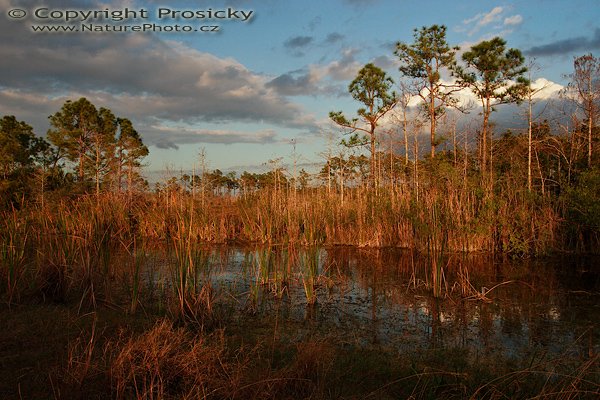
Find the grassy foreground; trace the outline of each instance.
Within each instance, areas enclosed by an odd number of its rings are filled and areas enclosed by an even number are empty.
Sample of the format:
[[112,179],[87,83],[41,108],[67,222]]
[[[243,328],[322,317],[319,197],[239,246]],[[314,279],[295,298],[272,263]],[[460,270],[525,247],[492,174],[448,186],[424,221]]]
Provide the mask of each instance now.
[[[117,314],[114,310],[102,307],[95,312],[80,314],[71,307],[60,305],[27,305],[0,312],[6,328],[0,337],[2,368],[0,395],[7,399],[27,398],[86,399],[92,398],[143,399],[259,399],[302,398],[325,399],[343,398],[486,399],[515,398],[547,398],[556,399],[595,398],[600,390],[598,355],[576,362],[566,359],[532,359],[524,360],[477,358],[458,349],[428,350],[421,353],[399,354],[378,346],[363,346],[356,343],[339,343],[333,338],[317,338],[294,342],[268,333],[273,327],[259,318],[252,322],[253,328],[230,320],[223,327],[202,333],[190,326],[177,324],[168,319]],[[266,335],[247,334],[258,326],[266,330]]]
[[[346,189],[344,196],[318,188],[300,191],[266,190],[236,197],[193,196],[176,190],[131,197],[110,194],[67,199],[3,211],[0,223],[0,319],[4,326],[0,335],[0,397],[9,399],[30,398],[210,399],[295,398],[458,398],[462,399],[539,398],[595,398],[600,389],[597,354],[575,362],[570,357],[514,360],[485,358],[450,349],[404,354],[379,346],[340,342],[328,336],[297,340],[276,335],[276,321],[255,316],[251,307],[240,315],[229,310],[203,278],[209,269],[201,243],[259,243],[294,248],[312,245],[396,246],[410,248],[431,259],[429,295],[444,297],[444,261],[450,252],[490,251],[516,255],[542,254],[566,248],[557,208],[542,200],[520,195],[494,196],[449,184],[444,190],[439,185],[421,188],[418,196],[400,187],[374,191],[364,188]],[[169,258],[163,280],[149,278],[154,272],[147,269],[151,250],[165,251]],[[311,273],[312,257],[300,260],[309,267],[301,280],[310,305],[317,277]],[[269,274],[257,277],[257,287],[283,288],[287,275],[278,275],[275,285]],[[265,261],[264,265],[282,264],[282,260]]]

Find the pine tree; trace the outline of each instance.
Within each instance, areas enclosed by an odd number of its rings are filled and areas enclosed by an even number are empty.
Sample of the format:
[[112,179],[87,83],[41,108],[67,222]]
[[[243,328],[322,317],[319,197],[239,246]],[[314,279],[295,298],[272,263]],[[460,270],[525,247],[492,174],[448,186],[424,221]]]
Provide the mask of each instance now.
[[[338,125],[344,128],[350,129],[350,134],[360,131],[367,134],[369,136],[361,138],[357,135],[352,136],[348,145],[362,145],[370,142],[371,167],[370,174],[373,185],[376,185],[376,130],[379,125],[381,120],[395,105],[397,101],[396,94],[390,91],[393,81],[383,70],[371,63],[364,66],[358,73],[357,77],[351,82],[348,89],[353,98],[365,105],[366,108],[360,108],[357,112],[359,118],[348,120],[341,111],[333,112],[329,114],[331,120]],[[359,119],[363,122],[359,125]]]

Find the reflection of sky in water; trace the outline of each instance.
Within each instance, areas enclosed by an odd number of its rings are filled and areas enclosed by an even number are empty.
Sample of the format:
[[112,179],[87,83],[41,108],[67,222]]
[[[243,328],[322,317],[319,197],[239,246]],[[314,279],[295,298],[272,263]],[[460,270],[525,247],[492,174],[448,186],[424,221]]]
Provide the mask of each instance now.
[[[215,287],[234,295],[240,308],[247,306],[252,292],[256,294],[257,316],[261,318],[277,317],[279,331],[295,339],[317,335],[333,337],[340,343],[365,344],[375,343],[400,351],[412,351],[431,348],[458,349],[477,355],[497,353],[521,358],[540,351],[555,354],[589,352],[590,342],[595,352],[599,351],[599,335],[595,331],[600,314],[597,285],[590,291],[582,291],[576,268],[571,268],[572,276],[565,275],[564,264],[559,271],[551,264],[516,262],[500,264],[471,257],[452,260],[445,274],[450,291],[458,277],[452,261],[469,269],[470,282],[478,291],[480,287],[492,288],[499,283],[513,281],[488,292],[489,302],[462,299],[457,289],[449,298],[438,300],[431,298],[424,286],[428,279],[424,261],[397,250],[362,251],[355,249],[322,250],[318,253],[319,269],[315,283],[317,305],[307,308],[303,282],[309,275],[299,260],[307,260],[308,256],[289,252],[247,251],[229,248],[221,248],[210,253],[211,279]],[[278,300],[275,295],[276,291],[284,295]],[[257,269],[260,264],[269,272]],[[280,280],[285,280],[289,285],[283,286]]]

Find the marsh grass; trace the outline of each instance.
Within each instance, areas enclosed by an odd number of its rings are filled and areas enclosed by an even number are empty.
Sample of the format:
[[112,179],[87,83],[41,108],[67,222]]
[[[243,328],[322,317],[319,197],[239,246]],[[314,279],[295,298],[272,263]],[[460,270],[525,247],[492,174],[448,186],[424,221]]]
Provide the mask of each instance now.
[[[264,190],[238,197],[205,197],[204,204],[182,192],[126,198],[110,194],[61,201],[43,208],[4,211],[0,260],[2,267],[2,293],[10,303],[23,292],[35,293],[54,301],[63,301],[70,296],[78,296],[82,309],[93,309],[99,302],[114,302],[115,277],[123,274],[123,267],[112,258],[117,250],[124,248],[140,260],[130,264],[127,281],[131,302],[129,309],[134,313],[139,303],[141,254],[145,251],[139,246],[132,252],[132,243],[143,243],[142,248],[156,242],[171,249],[175,262],[168,279],[172,285],[179,315],[190,313],[187,297],[196,302],[207,275],[210,262],[201,247],[207,243],[254,243],[289,249],[287,256],[262,250],[256,256],[260,284],[281,296],[291,278],[290,272],[296,264],[309,265],[309,259],[295,259],[299,247],[311,248],[326,245],[349,245],[363,247],[405,247],[430,258],[430,272],[424,283],[439,298],[453,285],[444,278],[450,255],[457,252],[490,251],[517,256],[546,253],[560,247],[559,218],[549,205],[513,194],[498,197],[487,193],[470,192],[471,187],[448,183],[420,186],[419,202],[411,190],[381,188],[376,191],[360,187],[346,189],[343,203],[337,193],[329,193],[323,188],[309,188],[288,196],[285,191]],[[307,298],[312,303],[314,284],[310,270],[305,268],[303,282]]]
[[232,374],[232,367],[224,360],[225,352],[223,337],[213,336],[210,342],[202,336],[195,336],[183,328],[176,328],[170,321],[160,321],[151,329],[138,336],[120,338],[109,345],[111,353],[110,364],[110,374],[115,398],[120,399],[130,398],[143,399],[188,398],[219,398],[229,390],[235,378]]
[[300,252],[299,261],[301,273],[301,277],[306,301],[308,305],[314,305],[317,301],[316,285],[321,273],[320,274],[321,261],[320,257],[321,251],[320,247],[315,246],[305,249],[304,251]]
[[152,292],[154,287],[156,284],[155,279],[146,251],[147,251],[146,246],[142,244],[139,248],[135,237],[130,251],[128,246],[125,247],[129,256],[127,262],[129,266],[129,273],[124,277],[124,281],[130,295],[130,300],[129,311],[131,314],[135,313],[140,303],[141,292],[144,288],[142,283],[142,274],[144,269],[147,268],[149,276],[148,283],[149,291]]
[[[538,398],[583,398],[598,390],[597,357],[575,366],[565,365],[563,370],[554,373],[550,364],[513,370],[493,370],[493,362],[482,367],[485,373],[453,371],[454,365],[435,369],[440,360],[418,360],[341,345],[327,340],[308,340],[292,343],[255,337],[253,346],[231,345],[248,339],[224,337],[223,329],[233,322],[224,318],[222,293],[212,285],[211,276],[214,262],[205,244],[238,243],[255,246],[243,264],[251,277],[247,305],[254,315],[264,298],[282,299],[294,284],[310,307],[320,301],[323,286],[343,289],[344,275],[321,254],[324,247],[347,245],[370,249],[388,246],[410,248],[413,262],[404,266],[385,259],[374,264],[376,279],[384,279],[384,270],[412,271],[412,279],[405,289],[436,298],[451,297],[455,287],[461,297],[486,303],[500,286],[485,290],[473,279],[467,263],[455,262],[471,251],[492,251],[517,256],[542,254],[561,248],[560,216],[550,205],[513,193],[504,196],[474,191],[469,187],[447,182],[444,187],[422,183],[417,201],[416,193],[402,186],[392,189],[345,188],[343,203],[338,193],[311,187],[288,196],[284,190],[264,190],[241,197],[206,196],[204,205],[184,192],[127,198],[110,194],[66,200],[36,208],[3,211],[0,235],[0,296],[10,308],[31,300],[73,307],[75,316],[108,309],[129,317],[147,315],[158,323],[140,333],[121,333],[115,339],[96,323],[70,338],[64,374],[55,376],[61,381],[48,385],[56,398],[78,397],[90,382],[108,383],[108,398],[333,398],[371,395],[378,398],[504,398],[525,393]],[[149,267],[149,253],[165,251],[166,267]]]
[[393,398],[430,399],[491,399],[512,398],[561,399],[595,399],[600,391],[597,356],[576,365],[567,358],[541,359],[523,366],[513,366],[514,361],[497,358],[473,360],[468,354],[458,349],[440,350],[425,350],[419,354],[394,354],[379,348],[337,343],[332,339],[307,339],[298,343],[279,341],[269,344],[259,338],[255,343],[245,336],[243,344],[227,338],[221,329],[208,334],[180,327],[168,320],[160,320],[142,332],[121,331],[101,344],[88,333],[83,334],[73,342],[63,375],[70,377],[61,387],[60,394],[83,397],[92,395],[89,384],[109,381],[110,393],[105,391],[102,398],[139,399],[203,398],[210,399],[260,399],[301,398],[325,399],[346,398],[382,399]]
[[[228,320],[217,312],[223,301],[201,278],[198,296],[202,299],[197,305],[191,295],[185,299],[194,312],[183,317],[179,314],[175,288],[169,284],[161,289],[174,309],[163,314],[129,313],[127,307],[131,298],[127,295],[124,309],[115,309],[108,318],[106,303],[98,302],[97,312],[81,314],[78,299],[72,299],[68,323],[61,322],[61,328],[40,330],[35,324],[25,323],[19,331],[10,321],[10,329],[20,334],[19,340],[40,341],[39,332],[46,331],[53,337],[62,330],[63,339],[53,344],[53,367],[60,369],[42,373],[36,392],[48,391],[55,398],[111,398],[162,399],[185,398],[228,399],[332,398],[498,399],[503,398],[594,399],[600,389],[598,356],[585,352],[580,361],[568,353],[551,359],[543,354],[517,360],[459,348],[423,348],[416,352],[397,351],[375,344],[369,345],[333,336],[313,334],[298,338],[294,330],[284,333],[278,324],[285,323],[284,318],[275,321],[263,312],[246,319],[239,319],[239,314],[229,314]],[[290,284],[303,285],[302,274],[314,266],[315,287],[326,282],[341,286],[347,260],[338,256],[336,264],[319,247],[290,249],[270,247],[268,252],[271,262],[269,278],[285,276],[282,270],[276,273],[272,268],[283,268],[279,260],[292,259],[294,264],[289,277]],[[366,267],[375,278],[367,278],[369,287],[376,287],[378,279],[389,279],[390,269],[411,273],[411,263],[393,264],[395,257],[386,258],[374,250],[362,249],[360,253]],[[424,255],[418,259],[419,276],[426,277],[431,260]],[[430,288],[414,288],[415,295],[424,296],[421,289],[430,293],[428,299],[439,304],[444,300],[434,298]],[[449,265],[447,279],[460,272],[469,275],[463,267]],[[474,289],[479,283],[471,275],[466,279]],[[252,263],[257,253],[248,250],[248,262]],[[144,318],[140,326],[132,324],[132,318]],[[10,311],[13,317],[19,312],[19,306]],[[397,290],[406,296],[409,287]],[[343,252],[343,248],[335,248],[330,253]],[[62,314],[70,309],[61,305]],[[577,342],[588,338],[584,334]]]
[[0,293],[6,293],[7,302],[9,306],[19,298],[21,281],[27,279],[26,262],[26,252],[28,249],[28,236],[29,234],[27,224],[17,219],[17,214],[12,212],[12,215],[1,215],[3,224],[0,234],[0,277],[2,284],[0,287]]
[[176,317],[185,321],[190,322],[203,329],[212,327],[216,323],[213,307],[215,296],[210,280],[210,253],[206,252],[194,237],[193,232],[193,208],[191,213],[178,212],[172,240],[172,248],[174,255],[174,263],[169,263],[170,279],[176,301],[176,306],[173,311]]

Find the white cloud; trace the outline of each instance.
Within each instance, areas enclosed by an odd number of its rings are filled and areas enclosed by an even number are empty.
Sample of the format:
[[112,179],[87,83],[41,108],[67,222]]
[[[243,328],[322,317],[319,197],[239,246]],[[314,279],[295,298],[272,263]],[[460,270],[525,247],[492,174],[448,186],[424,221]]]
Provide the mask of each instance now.
[[523,18],[521,15],[517,14],[518,15],[511,16],[504,19],[504,25],[515,26],[515,25],[519,25],[523,22]]
[[33,125],[37,133],[44,134],[48,126],[47,116],[58,111],[66,100],[86,97],[96,105],[110,108],[119,116],[131,118],[139,126],[152,126],[152,121],[181,122],[193,125],[199,122],[220,123],[252,123],[307,130],[315,129],[314,117],[301,106],[291,101],[267,85],[271,78],[254,72],[235,59],[219,57],[193,49],[177,42],[167,41],[151,35],[78,35],[34,35],[23,25],[0,24],[0,71],[0,101],[3,113],[13,114]]
[[[284,96],[311,95],[315,96],[320,94],[333,95],[338,95],[344,91],[349,82],[353,80],[363,64],[356,60],[356,54],[360,51],[352,48],[343,49],[339,59],[325,64],[311,64],[303,68],[287,72],[274,78],[265,85],[267,88],[272,89],[279,94]],[[384,60],[377,60],[381,62]]]
[[482,26],[490,23],[494,21],[501,12],[503,11],[503,7],[494,7],[490,12],[486,13],[480,13],[471,18],[463,20],[463,25],[469,25],[477,21],[477,24]]
[[466,31],[470,25],[474,24],[474,26],[469,30],[468,35],[470,36],[474,34],[484,27],[492,23],[500,20],[502,15],[505,10],[503,7],[497,6],[490,11],[486,13],[480,13],[470,18],[463,20],[463,27],[457,29],[460,31]]
[[173,126],[166,126],[162,124],[156,124],[144,128],[145,135],[151,143],[160,148],[170,148],[177,149],[180,145],[202,143],[211,143],[230,144],[237,143],[260,144],[271,143],[277,141],[277,135],[274,130],[245,131],[214,129],[198,129],[189,127]]
[[479,26],[484,26],[496,21],[500,18],[500,16],[504,10],[502,7],[495,7],[488,13],[484,15],[483,16],[477,24]]
[[557,98],[560,91],[564,89],[564,86],[554,82],[548,80],[544,78],[539,78],[532,82],[531,87],[534,91],[537,91],[535,98],[540,99],[544,99]]
[[343,50],[341,59],[330,63],[321,67],[316,67],[317,70],[335,80],[342,81],[350,81],[355,78],[358,71],[362,68],[363,64],[357,61],[355,57],[359,51],[356,49],[350,48]]
[[[544,78],[539,78],[532,82],[531,86],[534,91],[537,91],[533,99],[544,99],[557,98],[560,92],[563,88],[563,86],[557,83],[548,80]],[[462,107],[470,106],[472,108],[476,108],[480,106],[480,101],[469,88],[464,88],[454,93],[454,97],[458,99],[458,105]],[[414,107],[421,103],[421,98],[417,96],[413,96],[409,103],[409,107]],[[449,86],[453,85],[457,80],[454,79],[449,80],[441,80],[442,84]],[[427,95],[427,89],[424,89],[422,94]]]

